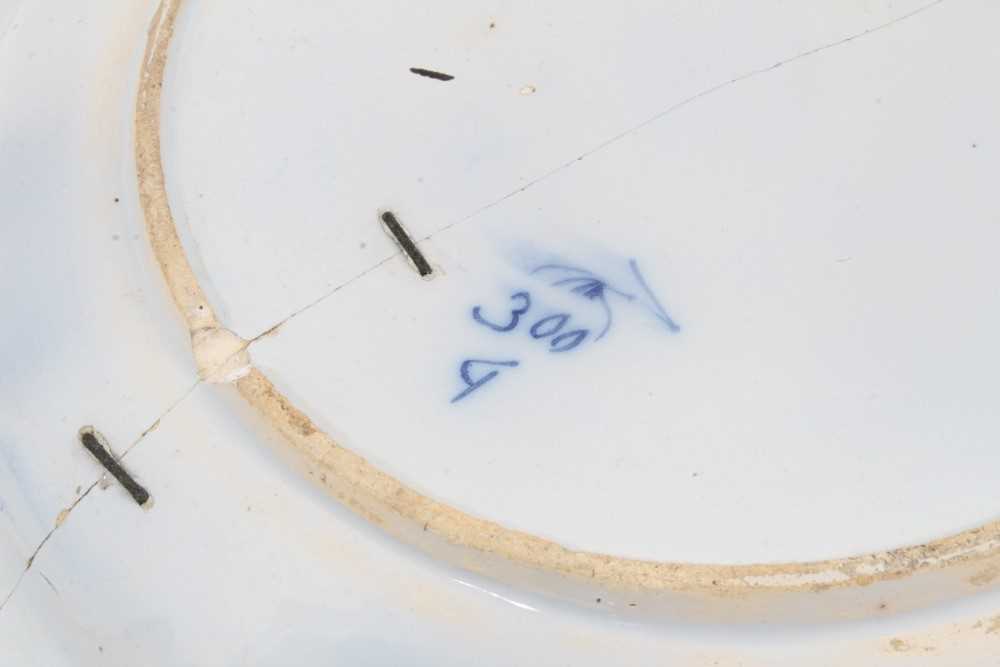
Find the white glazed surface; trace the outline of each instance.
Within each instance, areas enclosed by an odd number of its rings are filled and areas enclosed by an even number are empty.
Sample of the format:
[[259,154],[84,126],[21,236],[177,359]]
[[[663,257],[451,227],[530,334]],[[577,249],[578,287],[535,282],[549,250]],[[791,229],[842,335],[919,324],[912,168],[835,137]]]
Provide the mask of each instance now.
[[[222,4],[184,9],[164,89],[164,160],[171,202],[204,286],[226,325],[248,339],[308,308],[251,349],[257,362],[323,429],[402,481],[466,511],[582,549],[647,559],[744,563],[831,558],[919,543],[996,518],[1000,488],[993,483],[1000,423],[992,388],[1000,363],[993,349],[1000,335],[993,249],[999,240],[993,183],[1000,91],[981,85],[1000,59],[986,3],[944,4],[886,26],[921,4],[800,16],[767,3],[742,9],[709,5],[566,5],[541,11],[454,3],[423,7],[295,8],[254,2],[236,16]],[[526,332],[539,317],[565,311],[575,326],[601,329],[601,309],[543,280],[529,271],[550,262],[586,267],[629,293],[637,292],[626,260],[634,258],[682,330],[673,336],[644,306],[609,297],[616,321],[606,337],[559,356]],[[379,209],[394,209],[439,270],[437,278],[421,282],[401,256],[380,265],[395,249],[376,221]],[[448,403],[463,387],[457,369],[469,357],[520,362],[459,403]],[[535,301],[516,331],[501,336],[470,319],[474,304],[501,323],[522,289]],[[435,67],[456,75],[446,84],[410,74],[412,65]],[[676,109],[670,108],[713,86],[790,59]],[[795,60],[797,55],[876,26],[885,28]]]
[[[998,227],[987,175],[997,171],[996,91],[983,84],[999,56],[988,38],[997,12],[986,2],[946,3],[885,30],[719,90],[483,212],[482,207],[700,90],[907,14],[917,3],[829,5],[825,8],[677,6],[675,33],[647,16],[576,15],[577,25],[512,11],[440,7],[453,26],[396,6],[380,18],[325,9],[193,4],[183,10],[165,94],[165,158],[174,211],[224,323],[251,338],[394,252],[374,214],[393,207],[417,238],[477,214],[423,245],[443,274],[423,283],[398,256],[253,345],[252,358],[331,434],[428,494],[484,516],[583,547],[634,556],[740,562],[829,557],[930,539],[995,518],[995,415],[990,413],[997,317],[981,304],[996,300],[995,268],[988,264]],[[606,608],[572,609],[437,564],[396,544],[302,481],[229,388],[197,383],[187,340],[147,248],[135,195],[130,132],[135,79],[152,5],[108,1],[97,7],[0,5],[0,181],[3,192],[3,399],[0,411],[0,664],[654,664],[879,664],[903,656],[909,664],[982,664],[998,652],[995,595],[906,616],[878,615],[862,623],[801,627],[636,625]],[[525,364],[453,406],[457,362],[494,341],[468,320],[472,304],[502,304],[511,287],[535,285],[524,268],[554,256],[615,272],[635,256],[683,329],[672,337],[640,310],[618,312],[613,333],[571,358],[541,353],[524,336],[500,340]],[[130,468],[154,495],[153,508],[140,511],[118,486],[90,490],[100,471],[75,438],[83,424],[99,427]],[[646,59],[665,50],[684,55],[651,86]],[[457,76],[446,84],[414,77],[407,66],[438,67]],[[573,50],[573,40],[597,25],[608,42]],[[760,237],[794,239],[795,253],[765,244]],[[339,86],[366,102],[344,103]]]

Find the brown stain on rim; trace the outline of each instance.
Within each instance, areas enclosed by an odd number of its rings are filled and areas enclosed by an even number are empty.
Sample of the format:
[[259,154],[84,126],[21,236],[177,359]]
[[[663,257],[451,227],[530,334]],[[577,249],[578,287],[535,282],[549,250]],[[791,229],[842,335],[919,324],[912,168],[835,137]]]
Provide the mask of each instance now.
[[978,587],[985,586],[996,580],[1000,575],[1000,565],[994,565],[989,567],[988,567],[969,578],[969,583]]
[[897,638],[894,638],[889,641],[889,645],[892,651],[899,652],[905,652],[909,651],[911,647],[908,643],[901,639]]
[[[853,557],[810,562],[736,565],[682,563],[640,560],[568,549],[557,543],[471,515],[415,491],[351,451],[340,446],[288,400],[258,369],[254,368],[235,383],[240,395],[291,444],[308,461],[311,476],[326,486],[337,499],[371,522],[384,526],[389,519],[406,521],[422,532],[425,528],[449,543],[485,554],[494,554],[525,566],[594,581],[611,588],[710,592],[717,595],[787,591],[824,591],[836,588],[855,587],[904,577],[919,572],[1000,556],[1000,520],[929,543]],[[152,19],[140,74],[135,113],[135,154],[139,196],[150,244],[175,304],[191,331],[221,326],[194,274],[178,236],[168,203],[160,151],[160,102],[168,48],[181,0],[163,0]],[[902,640],[893,650],[909,648]]]

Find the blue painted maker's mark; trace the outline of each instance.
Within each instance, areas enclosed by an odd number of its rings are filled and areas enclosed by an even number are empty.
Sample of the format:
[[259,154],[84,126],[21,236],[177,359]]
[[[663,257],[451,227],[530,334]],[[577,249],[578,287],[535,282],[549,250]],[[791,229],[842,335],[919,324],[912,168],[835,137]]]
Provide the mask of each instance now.
[[[551,340],[550,345],[550,351],[555,352],[565,352],[573,349],[580,345],[589,333],[588,329],[578,329],[572,331],[560,334]],[[565,345],[562,344],[563,341],[568,341]]]
[[480,387],[497,377],[499,370],[491,370],[477,380],[472,379],[470,371],[472,366],[476,364],[499,367],[516,367],[520,364],[517,360],[501,361],[496,361],[477,359],[468,359],[463,361],[460,367],[460,376],[467,386],[458,394],[451,399],[451,403],[458,402]]
[[[599,305],[604,314],[604,325],[592,341],[599,341],[609,332],[614,319],[608,296],[613,296],[630,303],[637,301],[644,306],[673,333],[680,332],[680,327],[670,316],[643,276],[634,258],[628,262],[631,273],[645,297],[622,290],[588,269],[564,264],[543,264],[530,271],[531,275],[548,273],[551,287],[566,287],[570,292]],[[548,340],[549,351],[555,353],[568,352],[580,346],[592,332],[587,327],[564,331],[574,315],[562,312],[542,317],[529,326],[528,333],[534,340]],[[517,367],[520,362],[515,360],[497,361],[482,359],[467,359],[460,364],[459,374],[466,387],[451,399],[452,403],[458,402],[499,375],[502,368]],[[497,323],[484,316],[482,306],[472,307],[471,315],[474,321],[496,332],[504,334],[514,332],[532,307],[532,297],[528,291],[518,291],[509,296],[513,304],[505,323]],[[472,378],[471,368],[477,364],[494,368],[477,379]]]
[[[559,334],[571,317],[568,313],[559,313],[539,319],[531,328],[529,332],[533,338],[540,339],[555,336],[550,342],[550,352],[563,352],[571,350],[581,344],[589,333],[588,329],[579,329]],[[568,341],[565,345],[561,343]]]
[[589,270],[569,265],[555,264],[546,264],[535,268],[530,274],[546,272],[554,273],[557,277],[561,272],[564,276],[549,284],[555,287],[571,286],[569,291],[591,301],[597,302],[604,312],[605,322],[599,333],[595,336],[594,341],[600,340],[610,329],[613,323],[613,315],[607,297],[608,293],[618,296],[628,301],[632,301],[635,296],[613,287],[605,280]]
[[530,295],[526,292],[522,291],[513,294],[510,299],[523,301],[520,307],[512,309],[510,315],[510,321],[506,324],[496,324],[485,319],[482,315],[482,308],[476,305],[472,310],[472,316],[475,321],[486,326],[491,329],[498,332],[506,332],[511,331],[517,327],[521,316],[527,312],[531,305],[531,300]]
[[652,291],[642,274],[635,259],[629,259],[629,265],[631,270],[638,283],[649,298],[653,305],[651,309],[656,317],[662,321],[672,333],[676,333],[680,331],[680,326],[669,316],[657,297]]
[[[543,272],[561,272],[565,275],[549,285],[559,287],[572,285],[570,291],[600,305],[605,315],[605,324],[593,340],[601,340],[613,325],[613,315],[608,299],[608,293],[629,302],[634,302],[638,296],[612,286],[609,282],[590,270],[575,266],[559,264],[546,264],[535,268],[531,273],[535,274]],[[634,258],[628,261],[632,275],[649,301],[643,304],[673,333],[680,332],[680,327],[668,314],[659,299],[654,293],[645,279]]]
[[556,334],[563,328],[570,317],[568,314],[560,313],[543,318],[537,321],[530,329],[530,335],[536,339],[544,338]]

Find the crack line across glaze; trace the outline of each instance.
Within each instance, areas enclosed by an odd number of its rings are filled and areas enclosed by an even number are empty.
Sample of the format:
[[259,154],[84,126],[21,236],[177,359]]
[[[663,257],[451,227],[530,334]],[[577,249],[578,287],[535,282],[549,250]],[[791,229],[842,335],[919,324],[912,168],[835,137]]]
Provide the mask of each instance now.
[[[245,373],[229,380],[249,404],[306,460],[308,474],[348,507],[399,538],[465,568],[498,577],[514,566],[516,572],[528,572],[534,588],[546,588],[537,582],[537,571],[567,576],[579,583],[613,591],[690,592],[730,598],[756,594],[788,592],[814,593],[899,579],[923,572],[940,572],[960,567],[954,580],[969,583],[968,573],[995,566],[1000,559],[1000,520],[932,542],[852,557],[811,562],[736,565],[657,562],[573,550],[538,536],[514,530],[475,516],[419,493],[336,442],[295,406],[248,359]],[[202,290],[186,256],[170,212],[160,154],[160,105],[165,64],[180,0],[163,0],[151,24],[140,76],[135,115],[135,154],[140,200],[152,249],[175,303],[196,342],[199,331],[223,329]],[[873,33],[939,4],[938,0],[907,14],[839,41],[808,51],[781,62],[791,62]],[[705,90],[698,98],[773,68],[758,70]]]

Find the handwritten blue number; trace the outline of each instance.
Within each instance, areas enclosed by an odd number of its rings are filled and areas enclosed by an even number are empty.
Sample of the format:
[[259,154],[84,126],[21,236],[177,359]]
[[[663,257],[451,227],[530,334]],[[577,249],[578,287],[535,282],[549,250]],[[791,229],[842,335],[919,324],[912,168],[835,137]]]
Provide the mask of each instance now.
[[[558,335],[550,341],[550,352],[563,352],[571,350],[581,344],[590,331],[586,329],[578,329]],[[565,340],[570,341],[564,345],[560,346],[561,342]]]
[[580,345],[590,332],[586,329],[578,329],[557,335],[564,327],[571,316],[565,313],[548,316],[538,321],[530,328],[530,333],[534,338],[539,339],[555,335],[550,342],[550,352],[563,352],[571,350]]
[[515,308],[511,311],[511,319],[507,324],[499,325],[484,319],[481,313],[481,306],[475,306],[472,311],[472,316],[475,321],[489,328],[499,332],[505,332],[510,331],[516,328],[522,315],[528,311],[531,305],[530,295],[526,292],[516,292],[511,296],[511,300],[520,299],[523,303],[521,307]]
[[537,322],[531,327],[530,332],[531,336],[536,339],[544,338],[556,334],[563,328],[570,317],[568,314],[556,314],[542,319]]
[[461,392],[451,399],[451,403],[458,402],[480,387],[492,380],[499,374],[499,370],[494,370],[490,371],[477,380],[471,379],[470,369],[473,364],[478,364],[502,367],[516,367],[520,364],[517,360],[503,361],[495,361],[475,359],[469,359],[462,362],[460,369],[460,376],[467,386]]

